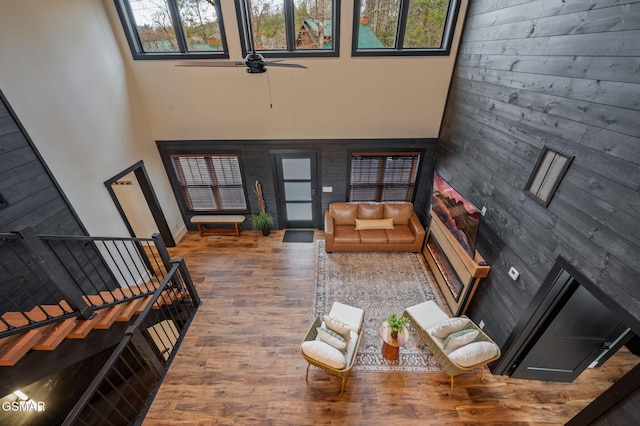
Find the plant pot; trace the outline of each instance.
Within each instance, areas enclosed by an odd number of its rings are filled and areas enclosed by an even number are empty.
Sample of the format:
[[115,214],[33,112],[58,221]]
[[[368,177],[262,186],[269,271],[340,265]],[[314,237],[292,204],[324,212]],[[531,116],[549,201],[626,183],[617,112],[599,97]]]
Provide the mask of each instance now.
[[262,227],[262,232],[263,236],[269,236],[270,234],[270,227],[267,225],[266,225]]
[[391,337],[395,339],[399,338],[398,337],[398,331],[394,330],[391,330]]

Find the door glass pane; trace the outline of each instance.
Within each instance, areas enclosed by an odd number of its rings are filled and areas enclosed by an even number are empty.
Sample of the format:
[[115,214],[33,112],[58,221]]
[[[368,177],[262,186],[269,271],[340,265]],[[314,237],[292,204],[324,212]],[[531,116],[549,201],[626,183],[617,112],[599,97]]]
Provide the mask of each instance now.
[[304,179],[311,179],[310,163],[310,159],[282,159],[282,163],[283,177],[285,180]]
[[250,7],[251,23],[254,42],[254,46],[256,50],[283,50],[287,48],[285,27],[284,4],[284,0],[249,0]]
[[312,220],[312,207],[311,203],[287,203],[286,207],[287,213],[287,221],[303,221]]
[[191,0],[193,1],[178,2],[181,22],[189,51],[213,51],[222,50],[217,12],[212,2],[205,0]]
[[144,0],[129,0],[142,46],[143,52],[175,52],[179,51],[178,45],[166,0],[159,0],[152,2]]
[[333,1],[320,1],[296,0],[294,4],[296,39],[296,49],[332,49],[333,41],[332,12]]
[[311,201],[311,182],[284,182],[285,196],[286,201]]

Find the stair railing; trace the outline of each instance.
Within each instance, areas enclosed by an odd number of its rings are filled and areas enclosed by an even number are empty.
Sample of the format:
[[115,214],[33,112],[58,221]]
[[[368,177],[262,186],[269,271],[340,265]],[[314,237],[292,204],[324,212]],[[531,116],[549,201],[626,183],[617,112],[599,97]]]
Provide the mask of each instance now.
[[151,295],[158,289],[172,267],[170,256],[159,234],[155,234],[150,238],[128,238],[46,235],[36,235],[32,229],[24,227],[10,233],[0,233],[0,339],[67,318],[90,319],[98,310],[136,298]]
[[125,336],[96,377],[64,421],[62,425],[129,424],[140,424],[150,405],[163,379],[194,316],[200,301],[182,258],[170,260],[171,267],[160,286],[155,292],[151,301],[132,326],[128,328]]

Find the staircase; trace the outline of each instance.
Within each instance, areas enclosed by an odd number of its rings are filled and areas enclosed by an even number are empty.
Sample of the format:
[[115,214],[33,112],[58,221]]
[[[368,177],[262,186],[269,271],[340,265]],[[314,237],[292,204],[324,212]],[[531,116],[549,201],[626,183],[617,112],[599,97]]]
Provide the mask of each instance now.
[[[143,296],[135,296],[141,292],[128,288],[118,290],[123,296],[124,302],[117,303],[98,310],[93,318],[85,320],[74,317],[51,323],[11,336],[0,339],[0,366],[13,366],[26,354],[31,350],[44,351],[53,351],[66,339],[83,339],[93,330],[107,330],[116,322],[129,322],[133,317],[141,314],[152,299],[153,293]],[[17,326],[24,326],[29,324],[29,319],[40,322],[52,316],[60,317],[71,310],[66,301],[62,301],[58,304],[39,306],[28,312],[8,312],[1,316],[5,321]],[[105,300],[111,303],[118,302],[112,292],[105,291],[97,295],[85,298],[90,303],[98,304]],[[174,300],[163,293],[159,299],[160,304],[154,304],[153,309],[160,309],[161,305],[172,304]],[[185,292],[178,292],[177,301],[184,298]],[[8,327],[1,323],[0,332],[7,331]]]

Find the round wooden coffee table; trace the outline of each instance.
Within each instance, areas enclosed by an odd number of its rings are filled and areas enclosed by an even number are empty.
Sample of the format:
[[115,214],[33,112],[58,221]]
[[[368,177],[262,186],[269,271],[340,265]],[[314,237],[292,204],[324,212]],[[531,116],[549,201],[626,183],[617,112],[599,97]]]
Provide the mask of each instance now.
[[379,331],[381,338],[382,336],[383,343],[381,351],[384,358],[390,361],[395,361],[399,359],[399,348],[408,342],[410,335],[408,329],[404,326],[402,331],[398,333],[398,337],[396,338],[391,337],[391,329],[386,321],[380,326]]

